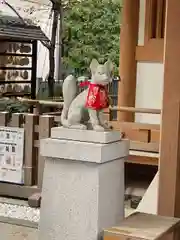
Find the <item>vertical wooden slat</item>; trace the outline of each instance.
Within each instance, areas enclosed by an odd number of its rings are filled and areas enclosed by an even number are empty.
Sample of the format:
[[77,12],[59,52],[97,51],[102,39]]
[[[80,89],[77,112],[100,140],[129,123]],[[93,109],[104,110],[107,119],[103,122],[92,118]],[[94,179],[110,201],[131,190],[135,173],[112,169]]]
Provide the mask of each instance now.
[[19,127],[17,128],[21,127],[21,125],[23,122],[23,115],[19,113],[16,113],[12,114],[12,116],[10,124],[11,127]]
[[7,126],[9,117],[9,113],[7,112],[0,112],[0,126]]
[[167,0],[163,0],[162,13],[162,24],[161,28],[162,26],[161,31],[161,38],[163,38],[164,40],[165,32],[165,24],[166,12],[166,8]]
[[163,4],[164,0],[158,0],[157,3],[157,14],[156,12],[157,16],[156,29],[156,38],[161,38],[162,36],[162,32],[163,16]]
[[36,97],[36,90],[37,72],[36,74],[37,66],[37,41],[33,41],[32,50],[32,68],[31,83],[31,95],[32,99],[35,99]]
[[[109,103],[111,107],[112,103],[112,99],[111,96],[113,93],[113,89],[112,85],[113,87],[113,82],[111,82],[108,87],[109,99]],[[104,109],[104,116],[106,121],[110,121],[111,119],[111,111],[108,107],[107,109]]]
[[41,108],[42,108],[40,104],[38,102],[33,109],[33,113],[37,115],[40,115],[42,113]]
[[162,38],[162,29],[163,25],[164,7],[165,1],[163,0],[147,0],[146,2],[145,27],[145,44],[149,42],[150,39],[158,38]]
[[37,116],[33,114],[26,114],[25,117],[25,122],[24,126],[25,132],[25,153],[24,170],[24,184],[28,186],[31,186],[32,184],[32,180],[33,178],[32,173],[33,163],[33,159],[37,156],[35,156],[36,154],[34,150],[33,141],[34,143],[34,132],[35,124],[37,124],[38,120],[38,116]]
[[[39,140],[50,137],[51,131],[51,129],[54,125],[54,118],[53,116],[49,116],[43,115],[44,116],[40,116],[39,123]],[[38,166],[38,187],[41,188],[42,186],[43,175],[44,169],[44,157],[40,156],[40,154],[39,153]]]
[[145,19],[145,30],[144,41],[146,45],[152,37],[153,27],[153,25],[154,21],[152,12],[154,3],[154,0],[146,0],[146,4]]

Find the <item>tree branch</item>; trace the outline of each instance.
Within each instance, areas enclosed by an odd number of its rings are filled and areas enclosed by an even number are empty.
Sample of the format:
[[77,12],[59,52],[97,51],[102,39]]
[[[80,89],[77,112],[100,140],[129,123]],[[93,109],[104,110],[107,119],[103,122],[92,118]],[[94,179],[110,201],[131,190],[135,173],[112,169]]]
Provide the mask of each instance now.
[[16,10],[13,6],[6,1],[4,0],[2,0],[1,3],[6,5],[17,15],[24,25],[26,25],[25,21],[24,20]]
[[48,83],[49,93],[49,97],[53,97],[54,95],[54,71],[55,61],[54,57],[55,49],[56,37],[58,22],[58,18],[59,14],[58,10],[54,10],[53,13],[53,22],[52,29],[51,42],[51,46],[49,50],[49,65],[50,63],[49,70]]

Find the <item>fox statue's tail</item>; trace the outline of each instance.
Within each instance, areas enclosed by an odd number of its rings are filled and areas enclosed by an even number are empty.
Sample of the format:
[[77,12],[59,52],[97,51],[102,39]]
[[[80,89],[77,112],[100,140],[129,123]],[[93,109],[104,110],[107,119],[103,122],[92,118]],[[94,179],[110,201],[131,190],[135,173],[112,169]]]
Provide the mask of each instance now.
[[69,75],[64,81],[62,89],[63,94],[64,104],[61,116],[61,123],[64,127],[68,127],[69,126],[67,116],[68,118],[68,114],[69,108],[72,102],[76,96],[77,94],[77,89],[76,80],[74,76],[73,75]]

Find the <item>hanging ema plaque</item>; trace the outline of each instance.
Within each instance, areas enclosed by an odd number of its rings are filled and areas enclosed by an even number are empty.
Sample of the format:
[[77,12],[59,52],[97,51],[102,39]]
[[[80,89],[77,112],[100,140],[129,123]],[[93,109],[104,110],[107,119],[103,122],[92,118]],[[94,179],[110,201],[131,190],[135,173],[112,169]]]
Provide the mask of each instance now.
[[8,127],[0,127],[0,181],[7,182],[15,183],[19,184],[23,184],[24,180],[23,167],[24,145],[24,129],[20,128]]

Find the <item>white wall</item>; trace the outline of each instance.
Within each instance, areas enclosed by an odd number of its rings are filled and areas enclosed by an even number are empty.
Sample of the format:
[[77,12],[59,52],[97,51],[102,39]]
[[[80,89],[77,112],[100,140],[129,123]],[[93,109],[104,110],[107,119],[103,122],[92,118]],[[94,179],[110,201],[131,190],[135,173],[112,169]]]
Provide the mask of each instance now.
[[[138,62],[137,67],[137,73],[136,96],[136,102],[135,106],[141,108],[148,108],[161,109],[162,105],[163,88],[163,84],[164,65],[163,63]],[[144,43],[144,39],[145,17],[145,0],[140,0],[140,11],[139,28],[138,45],[143,47]],[[135,120],[136,122],[147,123],[155,123],[159,124],[160,122],[161,117],[159,115],[147,114],[136,114]]]
[[[159,63],[153,63],[139,62],[137,65],[137,73],[136,94],[136,107],[139,108],[146,108],[161,109],[162,105],[163,85],[163,74],[164,68],[163,64]],[[152,123],[156,124],[160,123],[161,116],[156,114],[136,114],[136,121],[139,122],[148,123]]]
[[[50,10],[51,4],[50,6],[50,1],[46,0],[38,0],[40,1],[34,0],[30,1],[22,0],[8,0],[8,3],[12,5],[16,10],[23,18],[27,18],[32,19],[35,23],[39,25],[46,35],[46,36],[50,38],[51,34],[51,30],[52,18],[48,17],[50,16]],[[37,73],[37,77],[41,77],[45,78],[48,72],[49,68],[48,58],[49,58],[48,54],[48,50],[40,43],[38,43],[38,52]],[[0,4],[0,8],[1,10],[4,15],[16,16],[15,14],[10,8],[3,4]]]

